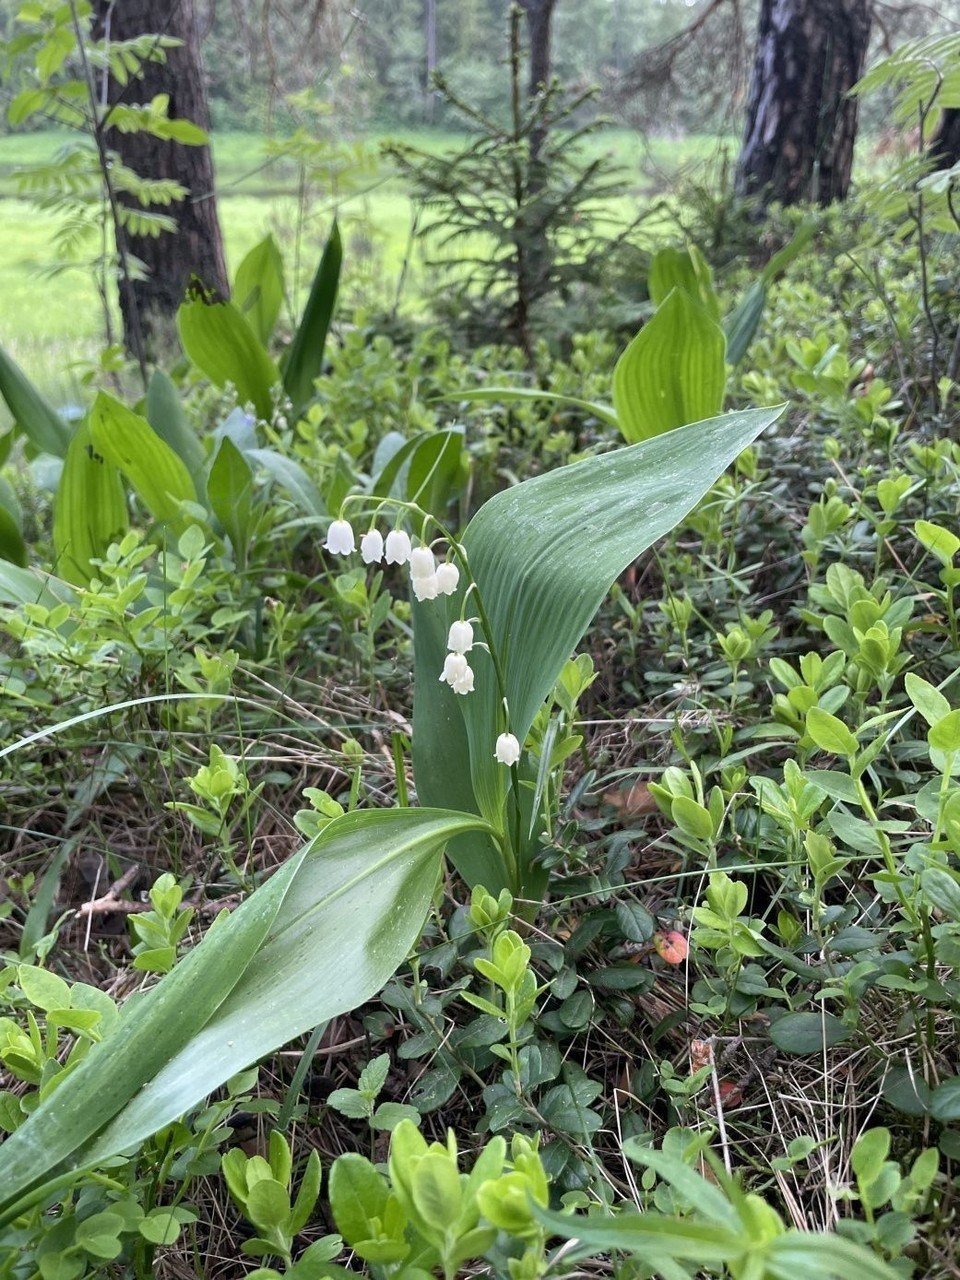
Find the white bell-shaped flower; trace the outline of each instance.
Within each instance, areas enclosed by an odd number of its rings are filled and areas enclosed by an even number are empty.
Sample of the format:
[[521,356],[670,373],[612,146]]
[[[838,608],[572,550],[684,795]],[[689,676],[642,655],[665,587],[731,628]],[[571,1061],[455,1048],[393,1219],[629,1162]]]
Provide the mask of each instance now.
[[385,556],[387,564],[404,564],[409,561],[411,553],[411,544],[409,536],[404,530],[394,529],[388,533],[385,545]]
[[436,561],[432,550],[426,546],[418,546],[411,551],[410,558],[410,571],[412,579],[433,577],[436,573]]
[[324,544],[324,549],[333,554],[344,555],[353,553],[356,548],[354,533],[350,523],[345,520],[334,520],[328,528],[327,539]]
[[454,621],[449,630],[447,644],[447,648],[454,653],[465,654],[471,650],[473,646],[474,635],[473,628],[470,622],[464,620]]
[[470,668],[465,656],[457,653],[449,653],[446,658],[442,674],[439,678],[441,682],[446,682],[450,686],[454,693],[464,695],[474,690],[474,671]]
[[439,594],[439,585],[437,575],[433,574],[425,577],[411,577],[411,583],[414,595],[419,602],[436,599]]
[[495,759],[500,763],[511,768],[520,760],[521,748],[517,738],[512,733],[504,732],[497,739],[495,749]]
[[384,549],[384,540],[378,529],[372,528],[362,537],[360,545],[360,552],[364,563],[369,564],[379,563],[383,559]]
[[436,574],[440,595],[451,595],[456,591],[460,577],[460,572],[456,564],[452,562],[443,562],[437,567]]

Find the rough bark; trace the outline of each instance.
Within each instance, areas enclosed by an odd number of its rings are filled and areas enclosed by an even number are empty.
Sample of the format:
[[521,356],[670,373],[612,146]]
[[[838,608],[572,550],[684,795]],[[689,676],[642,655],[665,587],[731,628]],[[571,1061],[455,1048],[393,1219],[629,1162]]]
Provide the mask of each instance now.
[[950,107],[942,112],[937,128],[929,144],[929,154],[934,163],[934,167],[939,170],[950,169],[960,161],[960,108]]
[[[146,267],[146,279],[133,281],[132,298],[121,289],[121,306],[126,344],[132,349],[136,321],[130,310],[136,308],[149,354],[160,354],[175,341],[174,318],[192,273],[201,277],[205,283],[227,295],[228,285],[221,230],[218,218],[212,157],[208,146],[188,146],[142,133],[126,134],[107,128],[107,143],[123,162],[143,178],[173,178],[190,191],[189,197],[166,210],[178,223],[178,231],[154,237],[127,236],[128,248]],[[150,101],[156,94],[169,94],[169,117],[185,119],[209,130],[209,114],[193,0],[96,0],[95,29],[97,35],[119,40],[146,33],[177,37],[183,44],[167,51],[166,62],[144,62],[141,78],[131,80],[125,88],[111,80],[107,101],[132,104]]]
[[[550,31],[552,15],[557,0],[519,0],[526,17],[528,40],[529,69],[528,96],[532,100],[549,84],[551,60]],[[531,133],[530,152],[531,163],[536,164],[545,139],[545,129],[536,129]]]
[[789,204],[807,201],[825,205],[845,198],[849,187],[858,118],[858,100],[848,92],[862,74],[871,25],[871,0],[762,0],[755,60],[750,87],[744,140],[737,166],[736,187],[738,194],[756,196],[762,207],[774,201]]

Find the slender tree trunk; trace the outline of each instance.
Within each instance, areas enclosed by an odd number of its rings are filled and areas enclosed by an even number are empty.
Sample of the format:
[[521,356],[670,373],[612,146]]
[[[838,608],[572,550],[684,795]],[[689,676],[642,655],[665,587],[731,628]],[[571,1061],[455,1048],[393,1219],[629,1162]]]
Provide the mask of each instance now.
[[436,103],[436,93],[433,82],[434,74],[437,68],[437,23],[436,0],[425,0],[425,12],[426,77],[425,96],[425,113],[428,123],[433,123]]
[[[556,0],[519,0],[526,17],[528,38],[529,70],[528,95],[532,102],[549,84],[551,61],[550,28]],[[531,165],[536,164],[545,139],[545,130],[536,128],[531,135],[530,152]]]
[[[157,236],[128,236],[128,248],[145,266],[145,279],[133,281],[132,300],[121,290],[121,306],[126,344],[130,347],[133,322],[130,305],[136,306],[149,353],[156,356],[175,343],[174,318],[191,275],[196,273],[207,285],[226,295],[229,290],[217,207],[212,156],[208,146],[188,146],[142,133],[125,134],[108,127],[107,142],[123,163],[144,178],[172,178],[190,190],[190,196],[166,209],[177,221],[178,231]],[[166,62],[144,62],[141,77],[133,79],[124,87],[111,79],[107,96],[110,104],[148,102],[157,94],[169,94],[169,115],[209,129],[209,114],[193,0],[96,0],[95,31],[98,36],[121,41],[146,33],[176,37],[184,43],[166,52]],[[131,197],[120,196],[121,201],[137,207]]]
[[872,0],[761,0],[756,54],[748,102],[746,127],[736,175],[737,194],[757,196],[763,207],[775,201],[785,204],[809,201],[824,205],[845,198],[849,187],[858,118],[858,100],[847,95],[862,73],[871,26]]
[[928,150],[936,169],[941,170],[948,169],[960,162],[960,108],[950,107],[942,112],[936,131],[930,141]]

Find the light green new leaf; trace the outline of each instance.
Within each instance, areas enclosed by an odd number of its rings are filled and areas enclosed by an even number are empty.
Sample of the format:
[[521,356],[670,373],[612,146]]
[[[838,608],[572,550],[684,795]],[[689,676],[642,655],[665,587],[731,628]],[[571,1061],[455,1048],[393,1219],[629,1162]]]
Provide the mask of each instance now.
[[321,374],[327,336],[337,297],[342,260],[342,244],[338,224],[335,220],[321,258],[299,326],[287,354],[284,366],[283,385],[292,402],[295,413],[299,413],[314,397],[314,382]]
[[[743,411],[700,423],[541,475],[497,494],[473,518],[462,538],[505,673],[510,724],[502,720],[502,695],[490,655],[476,647],[469,657],[475,673],[475,692],[459,697],[440,681],[449,624],[459,617],[467,575],[455,596],[414,605],[415,634],[414,773],[420,802],[482,814],[494,825],[500,825],[508,771],[493,758],[497,734],[509,728],[522,744],[536,715],[614,580],[631,562],[686,515],[738,454],[781,414],[781,408]],[[469,884],[483,883],[494,895],[504,887],[535,896],[546,875],[528,864],[536,849],[536,833],[513,875],[489,840],[479,835],[451,845],[451,858]],[[530,830],[529,815],[520,830]],[[477,609],[467,601],[468,615]]]
[[157,521],[174,524],[181,519],[181,503],[187,501],[196,503],[196,489],[184,462],[154,430],[148,421],[105,392],[100,391],[90,411],[90,431],[94,448],[125,475],[143,502]]
[[692,244],[682,249],[669,247],[659,250],[652,259],[649,275],[648,286],[650,297],[655,306],[659,307],[675,287],[686,290],[691,297],[702,305],[711,319],[719,323],[720,317],[719,302],[714,288],[711,269],[699,249]]
[[613,402],[622,434],[628,442],[636,442],[718,414],[721,410],[726,383],[725,360],[726,340],[722,329],[684,289],[675,288],[623,353],[615,368],[613,382]]
[[194,280],[188,289],[186,299],[178,311],[177,322],[184,351],[197,367],[219,388],[230,382],[235,387],[241,404],[252,403],[259,418],[269,419],[273,411],[272,388],[280,382],[280,374],[275,364],[238,307],[207,290]]
[[129,524],[126,494],[118,470],[93,446],[89,425],[84,421],[77,428],[67,451],[55,499],[53,529],[56,569],[61,576],[71,583],[84,585],[89,582],[92,572],[91,559],[103,557],[111,543],[122,538]]
[[40,394],[13,359],[0,347],[0,392],[18,426],[38,450],[65,458],[70,440],[70,433],[67,424]]
[[269,234],[250,250],[237,268],[233,288],[233,297],[265,349],[269,345],[281,308],[284,290],[282,257],[273,235]]
[[385,983],[416,941],[435,889],[441,852],[447,840],[477,825],[477,819],[445,812],[408,809],[354,812],[336,820],[227,917],[217,921],[202,942],[145,996],[134,998],[124,1010],[119,1029],[99,1044],[0,1148],[0,1225],[40,1195],[46,1183],[135,1146],[200,1102],[233,1075],[314,1026],[364,1002]]

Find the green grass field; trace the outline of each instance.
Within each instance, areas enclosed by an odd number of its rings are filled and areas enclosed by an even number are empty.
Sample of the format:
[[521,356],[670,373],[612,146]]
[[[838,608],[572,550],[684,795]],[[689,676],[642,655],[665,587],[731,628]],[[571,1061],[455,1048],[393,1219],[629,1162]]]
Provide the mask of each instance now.
[[[296,163],[288,157],[271,156],[266,136],[227,132],[213,137],[220,213],[230,271],[256,242],[272,231],[281,245],[295,296],[302,295],[334,216],[338,216],[345,242],[344,295],[347,304],[392,305],[406,256],[411,258],[404,286],[404,304],[413,307],[428,289],[421,243],[411,244],[413,205],[401,182],[379,154],[384,135],[370,136],[357,148],[343,147],[313,179],[301,223]],[[0,137],[0,315],[0,342],[39,385],[58,398],[72,397],[75,381],[103,347],[105,330],[103,309],[89,264],[65,265],[59,254],[56,233],[61,220],[21,196],[15,174],[16,167],[50,160],[71,136],[56,131]],[[634,215],[638,204],[663,188],[678,166],[715,157],[720,144],[716,138],[657,139],[647,142],[630,130],[610,129],[587,140],[587,154],[606,153],[623,168],[630,195],[611,211],[626,221]],[[457,135],[419,132],[397,133],[396,139],[424,149],[441,150],[463,142]]]

